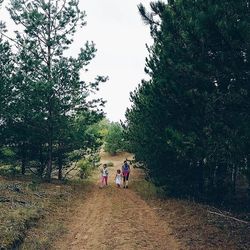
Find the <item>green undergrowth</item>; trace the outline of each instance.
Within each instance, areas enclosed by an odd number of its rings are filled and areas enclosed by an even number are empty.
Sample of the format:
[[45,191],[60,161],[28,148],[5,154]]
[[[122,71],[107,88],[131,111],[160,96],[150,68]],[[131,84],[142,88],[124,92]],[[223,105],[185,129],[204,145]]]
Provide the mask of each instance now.
[[110,161],[108,163],[107,161],[107,166],[110,167],[114,167],[114,163]]
[[164,194],[162,189],[158,187],[156,187],[153,183],[148,181],[144,179],[139,179],[137,180],[132,182],[131,184],[131,188],[139,194],[143,199],[148,200],[154,199],[156,198],[160,198],[164,197]]

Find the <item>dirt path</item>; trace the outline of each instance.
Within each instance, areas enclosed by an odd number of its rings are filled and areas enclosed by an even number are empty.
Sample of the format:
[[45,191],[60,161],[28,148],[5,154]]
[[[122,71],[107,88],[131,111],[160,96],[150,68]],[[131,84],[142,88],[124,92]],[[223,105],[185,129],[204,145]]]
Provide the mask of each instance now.
[[[103,189],[99,189],[98,173],[96,173],[95,182],[95,186],[86,200],[81,204],[76,209],[72,215],[72,219],[68,224],[68,234],[61,238],[59,242],[55,245],[55,249],[73,249],[78,250],[85,249],[89,250],[102,249],[122,249],[126,250],[139,249],[170,250],[181,249],[176,241],[173,237],[170,230],[166,224],[156,215],[156,211],[148,205],[135,193],[132,190],[115,187],[114,180],[115,170],[120,167],[124,158],[115,157],[111,159],[115,166],[109,169],[110,174],[109,179],[109,186]],[[107,158],[103,157],[103,161],[109,162]]]

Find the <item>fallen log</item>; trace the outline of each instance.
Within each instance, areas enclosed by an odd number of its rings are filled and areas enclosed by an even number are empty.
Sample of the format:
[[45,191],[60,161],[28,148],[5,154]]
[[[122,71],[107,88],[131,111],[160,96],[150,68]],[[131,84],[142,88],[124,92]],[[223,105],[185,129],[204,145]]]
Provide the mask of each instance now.
[[206,211],[209,212],[209,213],[217,215],[223,217],[227,218],[240,222],[248,225],[250,223],[247,221],[236,218],[232,216],[230,216],[220,213],[215,212],[208,210]]

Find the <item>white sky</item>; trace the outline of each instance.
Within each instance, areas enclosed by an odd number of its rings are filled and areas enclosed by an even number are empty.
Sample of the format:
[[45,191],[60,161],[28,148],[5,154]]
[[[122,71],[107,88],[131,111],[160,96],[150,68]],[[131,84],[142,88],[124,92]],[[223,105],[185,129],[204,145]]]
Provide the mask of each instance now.
[[[125,109],[130,106],[129,97],[129,93],[134,90],[141,80],[146,77],[144,72],[145,58],[148,55],[145,44],[150,44],[151,40],[148,27],[144,25],[139,14],[137,7],[138,3],[144,3],[147,7],[150,0],[80,0],[80,9],[86,11],[87,15],[87,25],[75,35],[75,41],[71,51],[73,55],[79,53],[79,48],[83,46],[86,40],[92,41],[96,44],[97,52],[96,57],[89,66],[89,79],[97,75],[105,75],[109,76],[109,81],[102,84],[97,96],[102,97],[107,101],[105,111],[109,120],[114,121],[124,120]],[[7,28],[11,29],[6,11],[3,7],[0,11],[0,19],[7,22]],[[6,4],[8,0],[3,1]]]

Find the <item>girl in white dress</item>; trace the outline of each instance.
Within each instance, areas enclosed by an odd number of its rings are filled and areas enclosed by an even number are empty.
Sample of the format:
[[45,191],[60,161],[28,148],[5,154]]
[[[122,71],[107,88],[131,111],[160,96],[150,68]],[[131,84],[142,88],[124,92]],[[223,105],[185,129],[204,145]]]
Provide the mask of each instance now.
[[118,169],[115,177],[115,185],[116,183],[117,187],[120,187],[121,186],[122,178],[122,174],[120,169]]

